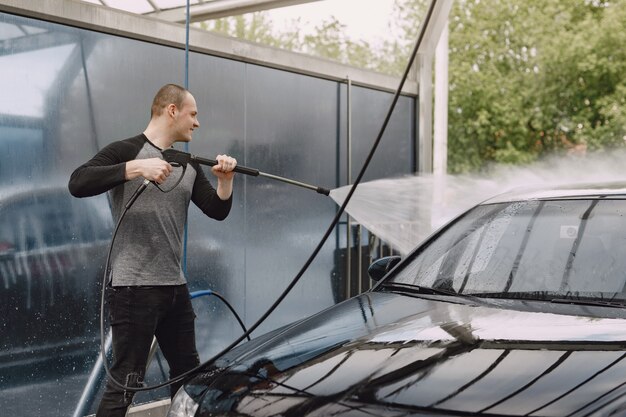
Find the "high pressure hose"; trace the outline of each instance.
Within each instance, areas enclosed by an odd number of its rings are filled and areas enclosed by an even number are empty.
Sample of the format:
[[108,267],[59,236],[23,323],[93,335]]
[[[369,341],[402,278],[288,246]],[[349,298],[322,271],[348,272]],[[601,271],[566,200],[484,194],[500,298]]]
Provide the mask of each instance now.
[[124,217],[129,209],[140,195],[143,193],[150,183],[150,180],[144,179],[125,205],[123,210],[117,222],[112,234],[112,238],[110,243],[105,264],[104,273],[102,284],[100,308],[100,354],[103,362],[103,366],[110,382],[117,387],[126,391],[133,391],[133,389],[124,385],[116,380],[111,373],[107,361],[105,345],[104,319],[105,315],[105,298],[108,285],[110,261],[114,242],[118,231]]
[[[181,381],[204,367],[212,364],[219,358],[228,352],[240,343],[262,324],[284,299],[299,281],[310,265],[316,257],[338,223],[357,187],[360,183],[377,149],[391,117],[409,73],[412,64],[415,60],[419,47],[423,40],[427,28],[432,17],[437,0],[432,0],[426,15],[419,34],[400,82],[381,128],[357,177],[350,189],[345,199],[322,238],[303,266],[283,292],[258,320],[242,335],[221,351],[206,361],[194,368],[158,385],[139,387],[128,387],[115,380],[111,375],[106,360],[106,355],[103,348],[104,332],[104,285],[103,286],[101,312],[101,352],[107,374],[114,385],[126,391],[134,392],[147,391],[167,386]],[[123,218],[129,207],[128,203],[119,219],[114,232],[110,247],[105,270],[105,278],[103,283],[105,285],[111,252],[115,235]],[[134,201],[150,182],[146,179],[130,199]]]

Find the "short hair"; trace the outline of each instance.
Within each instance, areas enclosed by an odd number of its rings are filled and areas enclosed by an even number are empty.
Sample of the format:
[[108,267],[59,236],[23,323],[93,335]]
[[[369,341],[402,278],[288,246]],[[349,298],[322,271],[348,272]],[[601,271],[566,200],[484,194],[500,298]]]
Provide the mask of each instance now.
[[173,104],[180,109],[188,91],[187,89],[175,84],[166,84],[158,90],[153,100],[151,108],[151,118],[161,114],[163,110],[170,104]]

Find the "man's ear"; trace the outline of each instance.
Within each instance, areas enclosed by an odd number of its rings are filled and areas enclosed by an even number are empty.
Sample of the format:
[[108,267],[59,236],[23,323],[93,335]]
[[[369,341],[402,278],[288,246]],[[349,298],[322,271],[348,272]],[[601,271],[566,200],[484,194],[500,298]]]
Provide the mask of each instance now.
[[166,107],[167,114],[171,117],[175,117],[176,116],[177,108],[175,104],[171,103]]

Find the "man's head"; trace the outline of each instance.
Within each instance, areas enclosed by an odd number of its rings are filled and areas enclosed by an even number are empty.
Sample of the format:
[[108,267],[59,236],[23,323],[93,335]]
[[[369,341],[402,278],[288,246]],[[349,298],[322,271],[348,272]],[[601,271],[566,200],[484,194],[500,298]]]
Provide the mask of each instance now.
[[155,96],[151,108],[151,122],[158,121],[164,122],[171,134],[174,141],[190,141],[193,130],[200,126],[197,117],[197,106],[194,98],[188,90],[176,84],[167,84],[160,89]]
[[151,119],[162,115],[170,104],[174,104],[177,108],[181,108],[184,99],[189,92],[184,88],[175,84],[167,84],[161,87],[154,97],[151,108]]

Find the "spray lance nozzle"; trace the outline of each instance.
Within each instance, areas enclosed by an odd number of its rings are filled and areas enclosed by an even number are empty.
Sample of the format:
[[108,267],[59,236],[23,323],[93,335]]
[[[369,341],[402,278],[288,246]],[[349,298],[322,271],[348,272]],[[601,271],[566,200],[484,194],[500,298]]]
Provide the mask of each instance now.
[[[190,162],[195,162],[202,165],[214,166],[219,163],[215,160],[200,157],[171,148],[163,151],[162,152],[164,160],[173,165],[178,166],[185,166]],[[330,190],[322,187],[315,186],[278,176],[261,172],[257,169],[245,167],[246,166],[237,165],[234,169],[235,172],[251,176],[261,176],[309,189],[328,196],[330,194]]]

